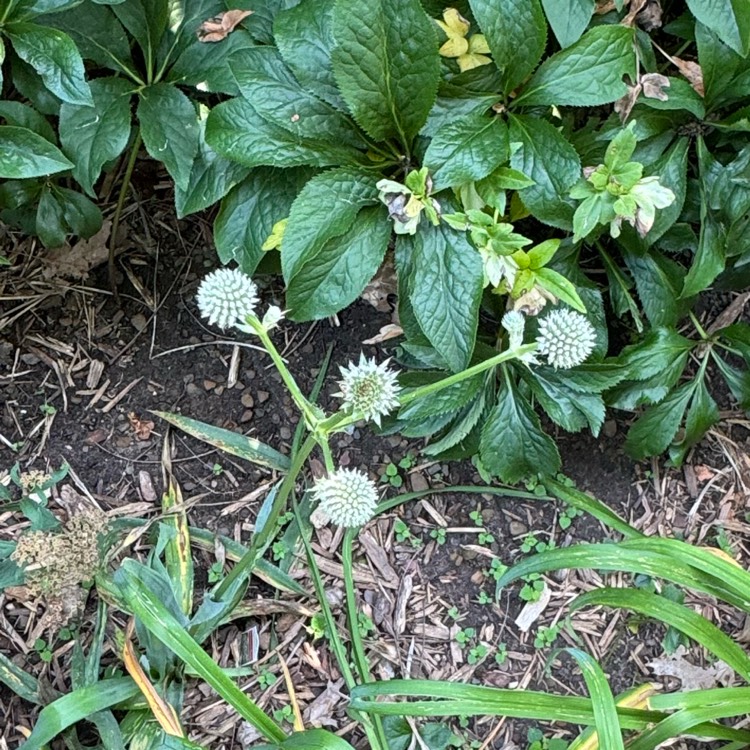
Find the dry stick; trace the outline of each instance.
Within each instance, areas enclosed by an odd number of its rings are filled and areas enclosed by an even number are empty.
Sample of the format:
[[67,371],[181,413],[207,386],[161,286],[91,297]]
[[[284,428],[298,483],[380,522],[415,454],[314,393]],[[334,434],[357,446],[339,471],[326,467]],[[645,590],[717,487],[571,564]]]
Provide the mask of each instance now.
[[137,128],[135,137],[130,154],[119,195],[113,219],[109,250],[108,263],[108,273],[110,285],[116,304],[120,307],[120,300],[115,275],[115,251],[120,219],[125,200],[130,186],[132,174],[140,147],[142,142],[141,131]]

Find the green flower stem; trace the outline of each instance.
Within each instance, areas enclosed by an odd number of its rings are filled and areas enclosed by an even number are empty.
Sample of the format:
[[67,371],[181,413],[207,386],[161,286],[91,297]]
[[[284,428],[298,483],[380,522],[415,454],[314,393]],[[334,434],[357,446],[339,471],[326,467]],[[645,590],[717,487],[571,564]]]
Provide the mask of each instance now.
[[471,367],[459,373],[456,373],[437,382],[416,388],[400,397],[400,405],[404,406],[417,399],[423,398],[464,380],[494,367],[507,361],[518,358],[537,349],[537,344],[526,344],[514,349],[509,349]]
[[703,341],[707,341],[709,337],[692,311],[689,311],[689,315],[694,326],[698,332],[700,336]]
[[335,465],[330,447],[326,437],[321,437],[317,440],[323,453],[326,470],[329,474],[333,473],[335,470]]
[[301,391],[265,328],[256,316],[250,315],[246,320],[260,339],[264,347],[273,361],[283,380],[285,385],[301,412],[310,429],[314,430],[320,419],[315,413],[311,404]]
[[275,533],[278,518],[286,507],[288,499],[296,483],[297,478],[311,452],[318,443],[314,435],[308,436],[294,457],[291,466],[280,487],[264,526],[267,533],[256,532],[248,550],[219,585],[213,594],[214,600],[219,601],[226,592],[231,589],[234,583],[243,577],[249,576],[263,551],[268,533]]

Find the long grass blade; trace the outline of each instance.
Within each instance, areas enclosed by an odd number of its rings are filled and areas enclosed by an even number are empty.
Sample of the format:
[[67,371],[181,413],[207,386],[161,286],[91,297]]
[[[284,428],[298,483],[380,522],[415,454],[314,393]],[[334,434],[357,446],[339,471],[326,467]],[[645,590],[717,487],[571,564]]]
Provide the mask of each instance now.
[[604,588],[586,593],[576,598],[570,606],[572,612],[583,607],[597,605],[628,609],[655,619],[675,628],[703,646],[741,675],[746,682],[750,682],[750,656],[734,641],[704,617],[684,606],[652,593],[626,589]]
[[135,696],[139,692],[136,684],[128,676],[100,681],[96,684],[76,690],[59,698],[44,708],[40,713],[31,735],[19,748],[19,750],[38,750],[60,733],[77,722]]
[[0,682],[4,684],[13,692],[24,700],[34,704],[40,703],[40,698],[38,692],[38,684],[36,680],[2,653],[0,651]]
[[606,677],[600,666],[591,655],[579,649],[569,648],[565,650],[577,661],[582,673],[591,699],[595,722],[595,727],[600,747],[606,750],[624,750],[622,735],[617,713],[617,707]]
[[269,740],[279,742],[287,736],[281,727],[261,710],[223,671],[188,633],[160,601],[141,581],[142,565],[129,559],[123,562],[114,579],[129,607],[140,620],[144,627],[187,664],[244,718]]
[[239,457],[256,464],[279,471],[284,472],[290,468],[290,459],[266,444],[249,437],[193,419],[169,412],[153,411],[152,413],[194,437],[232,455]]

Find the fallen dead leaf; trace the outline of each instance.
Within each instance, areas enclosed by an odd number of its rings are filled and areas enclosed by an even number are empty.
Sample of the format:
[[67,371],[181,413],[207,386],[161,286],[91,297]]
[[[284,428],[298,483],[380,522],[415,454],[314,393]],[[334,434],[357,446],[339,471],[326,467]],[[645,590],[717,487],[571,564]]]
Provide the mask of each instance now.
[[680,646],[673,654],[652,660],[648,665],[656,675],[674,677],[680,680],[682,684],[682,689],[686,691],[713,688],[719,685],[727,686],[732,684],[734,672],[724,661],[718,661],[709,667],[700,667],[688,662],[685,658],[687,650],[684,646]]
[[392,323],[384,325],[376,335],[361,342],[366,345],[375,345],[399,336],[403,334],[403,329],[398,325]]
[[147,440],[150,438],[155,426],[154,422],[149,420],[142,420],[136,416],[135,412],[128,412],[128,419],[133,429],[138,440]]
[[705,93],[702,70],[701,66],[697,62],[684,60],[672,56],[671,60],[679,70],[682,75],[687,79],[693,89],[702,97]]
[[348,700],[340,692],[344,679],[339,679],[335,683],[329,681],[325,690],[318,695],[313,702],[308,705],[303,713],[304,723],[307,725],[318,728],[325,726],[338,726],[338,722],[332,718],[337,707]]
[[103,222],[101,229],[87,240],[80,240],[71,247],[65,245],[59,248],[49,250],[44,254],[42,274],[45,279],[68,278],[80,280],[87,278],[91,270],[108,260],[109,252],[107,245],[111,230],[111,221],[107,220]]
[[253,13],[253,10],[240,10],[236,9],[220,13],[204,21],[198,29],[197,34],[199,41],[206,43],[213,43],[221,41],[227,37],[233,31],[240,22]]

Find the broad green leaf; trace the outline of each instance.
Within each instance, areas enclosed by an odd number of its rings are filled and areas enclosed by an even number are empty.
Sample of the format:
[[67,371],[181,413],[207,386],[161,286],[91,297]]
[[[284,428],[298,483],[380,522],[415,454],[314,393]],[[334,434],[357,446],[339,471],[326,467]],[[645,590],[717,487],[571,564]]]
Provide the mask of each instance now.
[[282,267],[285,281],[289,284],[305,261],[313,257],[330,240],[343,234],[349,230],[361,208],[379,203],[375,175],[362,171],[350,169],[338,169],[326,172],[315,177],[308,182],[292,204],[281,247]]
[[687,412],[684,433],[679,441],[670,447],[669,452],[671,461],[674,466],[681,466],[689,450],[700,441],[708,430],[719,421],[720,415],[718,407],[706,388],[705,380],[701,378],[694,391],[693,397]]
[[[382,723],[389,750],[409,750],[414,742],[414,727],[404,717],[388,716],[383,718]],[[447,724],[429,723],[419,725],[418,731],[424,746],[421,750],[446,750],[454,745],[455,736]]]
[[437,456],[473,438],[477,447],[470,451],[471,455],[476,453],[478,449],[480,422],[487,411],[487,404],[488,398],[487,391],[484,390],[456,416],[443,435],[437,440],[428,444],[423,450],[424,455]]
[[295,6],[277,14],[274,23],[274,39],[279,52],[301,86],[312,93],[341,110],[346,112],[346,106],[338,90],[333,72],[332,59],[332,51],[335,45],[332,26],[333,18],[334,0],[304,0]]
[[65,154],[74,162],[73,175],[89,196],[95,197],[94,184],[100,175],[103,165],[119,156],[127,145],[131,130],[130,93],[132,86],[122,78],[100,78],[91,82],[91,91],[94,103],[93,107],[65,104],[61,106],[59,126],[60,138]]
[[542,0],[547,19],[561,47],[565,48],[575,43],[581,36],[587,27],[592,17],[595,6],[595,0]]
[[61,100],[47,88],[42,78],[33,67],[16,55],[11,56],[11,73],[14,87],[25,97],[36,110],[45,115],[58,116]]
[[543,63],[525,86],[515,101],[513,105],[554,105],[595,106],[613,102],[627,94],[628,90],[622,76],[635,77],[635,56],[633,44],[633,29],[618,25],[603,25],[591,29],[574,45],[551,56]]
[[518,196],[534,217],[543,222],[562,229],[571,230],[575,205],[568,195],[569,189],[581,177],[581,162],[575,150],[561,133],[547,121],[537,117],[520,115],[509,117],[511,143],[519,142],[522,146],[512,154],[510,162],[512,168],[528,176],[535,184],[518,191]]
[[678,630],[702,645],[717,658],[723,660],[746,681],[750,681],[750,658],[743,648],[707,619],[686,606],[671,601],[665,597],[642,590],[634,590],[610,588],[602,588],[588,592],[577,597],[570,605],[571,611],[576,611],[588,606],[603,606],[625,608],[652,618]]
[[498,116],[488,117],[480,115],[473,115],[469,117],[455,120],[439,129],[435,134],[423,158],[423,164],[429,169],[436,192],[448,187],[453,187],[463,183],[482,179],[508,160],[509,155],[507,126]]
[[674,202],[666,208],[657,210],[655,220],[653,225],[644,239],[648,245],[652,245],[663,236],[666,231],[672,227],[679,217],[683,208],[687,191],[687,172],[689,139],[682,137],[676,141],[664,155],[655,164],[651,165],[645,170],[645,175],[658,175],[660,184],[672,190],[675,196]]
[[508,95],[526,79],[537,66],[543,55],[547,38],[546,22],[539,0],[470,0],[470,6],[490,48],[494,63],[501,72],[503,93]]
[[5,119],[5,125],[23,128],[30,130],[44,138],[52,143],[56,143],[56,138],[55,133],[52,127],[45,117],[32,107],[20,102],[5,100],[0,100],[0,118]]
[[184,190],[175,184],[175,202],[178,218],[200,211],[218,202],[248,174],[248,169],[217,154],[205,141],[205,120],[200,120],[199,125],[199,145],[198,152],[193,162],[188,185]]
[[263,254],[262,246],[271,234],[275,224],[288,216],[292,203],[311,175],[311,171],[303,168],[283,170],[265,167],[257,167],[244,180],[229,192],[222,202],[220,210],[214,224],[214,240],[221,262],[226,264],[233,260],[237,262],[243,271],[250,275],[254,272]]
[[122,25],[109,7],[88,2],[68,9],[62,12],[40,18],[39,22],[67,33],[75,43],[82,57],[95,62],[99,65],[115,71],[127,73],[135,70],[131,56],[129,39]]
[[726,259],[726,235],[724,226],[716,219],[711,211],[707,211],[701,223],[698,248],[696,254],[685,278],[681,294],[681,298],[689,298],[709,288],[718,275],[724,270]]
[[290,459],[264,443],[252,438],[190,418],[168,412],[154,411],[153,413],[187,433],[223,451],[239,457],[256,464],[283,472],[289,469]]
[[216,152],[245,166],[267,166],[280,167],[350,165],[362,161],[362,154],[357,150],[342,144],[335,144],[324,138],[316,139],[301,139],[284,128],[274,125],[259,115],[250,103],[240,97],[213,107],[208,117],[206,129],[206,141]]
[[[726,44],[722,39],[703,23],[697,22],[695,26],[695,35],[705,92],[704,97],[705,104],[709,111],[715,110],[729,102],[733,101],[737,94],[742,94],[734,80],[746,66],[746,61]],[[724,0],[718,0],[719,4]]]
[[688,7],[697,20],[705,25],[736,52],[746,58],[750,50],[750,10],[745,0],[687,0]]
[[703,98],[699,95],[685,79],[672,77],[668,77],[668,86],[663,90],[667,98],[663,100],[657,98],[641,96],[638,100],[639,104],[656,110],[686,110],[702,121],[705,116],[705,107]]
[[285,737],[283,730],[269,717],[238,687],[189,634],[179,621],[165,608],[159,598],[142,583],[144,566],[127,558],[115,575],[115,582],[128,606],[146,629],[178,657],[188,665],[243,717],[271,741],[282,741]]
[[537,283],[542,287],[579,312],[585,313],[586,309],[574,285],[561,274],[550,268],[542,268],[534,272],[534,276]]
[[422,226],[413,239],[414,264],[411,282],[410,302],[420,327],[430,342],[446,361],[452,371],[459,372],[467,366],[473,353],[483,284],[483,274],[481,258],[463,233],[457,233],[441,223],[440,227]]
[[615,700],[608,683],[607,677],[595,659],[589,654],[579,649],[573,648],[565,649],[575,660],[580,668],[589,693],[591,697],[597,735],[599,746],[608,750],[624,750],[622,732],[618,719]]
[[655,251],[651,251],[648,255],[639,256],[629,252],[622,253],[629,270],[633,277],[641,304],[652,326],[668,326],[675,325],[686,307],[685,302],[680,299],[680,290],[683,284],[683,269],[674,261]]
[[627,378],[639,380],[644,380],[661,373],[673,363],[677,362],[684,366],[690,349],[694,346],[694,342],[678,333],[674,329],[665,327],[651,329],[641,341],[624,349],[619,358],[619,362],[625,370]]
[[375,140],[397,139],[403,147],[408,147],[425,122],[436,97],[439,78],[439,60],[436,30],[418,0],[336,0],[333,17],[333,33],[336,43],[332,53],[334,75],[341,94],[359,125]]
[[630,455],[637,460],[641,460],[647,456],[658,455],[666,450],[674,438],[681,423],[688,404],[695,390],[695,383],[689,382],[678,388],[657,405],[649,408],[633,424],[628,432],[625,444],[625,448]]
[[102,215],[100,209],[91,200],[81,193],[67,188],[55,187],[54,191],[57,199],[62,208],[64,219],[71,232],[76,235],[87,239],[95,234],[102,227]]
[[480,455],[485,468],[506,483],[514,484],[524,479],[540,475],[554,475],[559,469],[561,462],[559,453],[553,440],[542,430],[539,419],[525,397],[510,382],[503,382],[498,397],[498,402],[485,423],[481,436]]
[[140,47],[145,59],[146,68],[149,72],[148,81],[152,80],[152,75],[155,71],[157,50],[168,25],[170,5],[166,0],[128,0],[125,2],[113,5],[112,9],[121,23],[135,39]]
[[41,77],[48,89],[65,102],[87,106],[93,105],[90,89],[86,82],[83,61],[73,40],[64,32],[32,23],[24,23],[16,22],[5,26],[4,31],[10,39],[18,56],[34,68]]
[[169,70],[167,80],[171,83],[194,86],[200,90],[227,94],[235,96],[239,94],[239,88],[230,68],[229,60],[232,55],[246,49],[255,47],[256,43],[247,31],[241,28],[237,28],[219,43],[205,43],[196,38],[181,54]]
[[[12,692],[24,700],[32,704],[39,704],[41,700],[38,692],[39,686],[37,681],[2,652],[0,652],[0,682],[10,689]],[[19,581],[9,585],[20,585],[23,581],[23,576]],[[0,576],[2,571],[2,563],[0,563]],[[0,584],[0,590],[6,587]]]
[[119,704],[140,694],[139,688],[130,677],[117,677],[100,681],[93,685],[78,689],[61,697],[44,707],[37,718],[32,732],[26,741],[19,746],[19,750],[40,750],[58,734],[74,724],[100,711]]
[[58,201],[54,192],[49,186],[45,186],[40,197],[36,213],[36,232],[45,247],[55,248],[63,246],[67,232],[67,228],[62,207]]
[[199,129],[195,107],[188,97],[173,85],[165,83],[158,83],[140,90],[137,113],[144,145],[150,156],[164,164],[177,186],[184,190],[188,188],[194,159],[199,150]]
[[740,370],[730,365],[717,355],[714,349],[712,353],[714,359],[732,394],[742,409],[746,410],[750,410],[750,370],[745,369]]
[[243,97],[251,103],[258,114],[274,126],[284,128],[296,139],[318,139],[355,148],[365,148],[366,144],[352,120],[332,105],[318,98],[298,83],[283,61],[277,50],[270,46],[245,49],[231,58],[229,64]]
[[391,234],[391,223],[383,207],[366,207],[361,210],[353,223],[345,233],[330,239],[323,244],[312,245],[299,259],[297,269],[287,286],[286,305],[291,311],[290,318],[300,321],[318,319],[335,314],[356,300],[382,264]]
[[[436,393],[416,400],[401,408],[398,415],[399,419],[408,420],[415,420],[457,411],[465,406],[479,395],[484,386],[485,376],[481,373],[453,385],[444,388]],[[444,373],[434,373],[434,382],[444,378]]]

